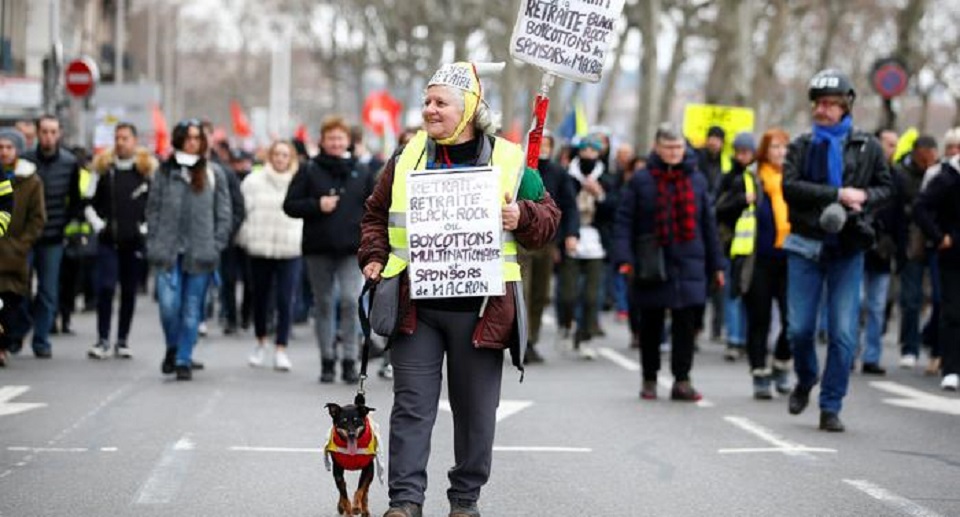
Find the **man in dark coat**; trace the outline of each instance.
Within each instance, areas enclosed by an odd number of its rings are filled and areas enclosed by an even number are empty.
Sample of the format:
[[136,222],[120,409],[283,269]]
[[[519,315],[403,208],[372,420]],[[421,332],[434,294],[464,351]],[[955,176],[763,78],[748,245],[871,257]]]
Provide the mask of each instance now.
[[[671,394],[673,400],[696,401],[702,398],[689,381],[693,358],[694,339],[700,314],[699,307],[705,303],[709,281],[723,286],[725,260],[721,251],[706,177],[696,169],[696,156],[685,153],[685,143],[679,132],[668,126],[657,130],[654,152],[650,155],[647,168],[634,176],[621,193],[614,233],[614,259],[621,271],[632,276],[632,301],[640,312],[640,336],[643,377],[641,397],[648,400],[657,398],[657,376],[660,365],[660,343],[668,309],[671,317],[672,347],[671,368],[675,381]],[[648,278],[641,263],[647,263],[660,263],[657,279]]]
[[[798,137],[790,144],[784,168],[783,191],[789,210],[791,233],[783,243],[788,255],[788,335],[794,354],[794,367],[799,381],[789,398],[789,413],[798,415],[807,407],[811,389],[820,381],[820,429],[837,433],[845,430],[839,415],[848,386],[853,357],[857,347],[861,287],[864,269],[864,251],[873,247],[875,236],[869,216],[891,197],[891,176],[881,146],[873,135],[854,129],[851,113],[855,92],[848,76],[829,68],[818,73],[811,80],[808,93],[812,106],[813,130]],[[821,377],[814,342],[818,309],[825,282],[826,283],[830,328],[826,365]]]
[[45,204],[47,219],[42,235],[33,247],[32,266],[37,276],[37,293],[31,304],[23,302],[21,312],[25,322],[33,321],[33,352],[37,358],[52,358],[52,349],[49,336],[59,305],[60,272],[64,251],[64,231],[68,222],[79,217],[81,213],[80,170],[76,157],[61,145],[61,122],[53,115],[43,115],[37,120],[38,146],[36,150],[28,153],[25,158],[37,164],[37,172],[44,186]]

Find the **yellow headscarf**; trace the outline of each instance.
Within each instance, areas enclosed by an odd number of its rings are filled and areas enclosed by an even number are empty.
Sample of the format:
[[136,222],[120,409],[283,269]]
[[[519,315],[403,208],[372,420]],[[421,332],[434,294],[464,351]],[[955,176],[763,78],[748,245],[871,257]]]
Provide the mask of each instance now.
[[448,86],[462,90],[464,94],[464,109],[463,116],[452,135],[436,141],[442,145],[449,145],[455,143],[457,139],[463,132],[468,124],[472,123],[482,99],[482,89],[475,64],[464,62],[458,62],[442,66],[429,81],[427,87],[438,85]]

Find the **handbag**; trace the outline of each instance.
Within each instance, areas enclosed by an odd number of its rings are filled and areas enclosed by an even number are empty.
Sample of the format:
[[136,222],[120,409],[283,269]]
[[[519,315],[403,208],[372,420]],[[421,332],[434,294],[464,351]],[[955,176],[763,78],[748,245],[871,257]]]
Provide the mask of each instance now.
[[381,336],[389,338],[393,337],[399,324],[400,314],[400,284],[401,274],[390,278],[383,278],[378,283],[367,282],[364,287],[364,292],[370,291],[369,325],[373,332]]
[[655,234],[644,234],[636,238],[634,251],[636,259],[634,278],[635,284],[641,287],[648,287],[666,282],[668,278],[663,247],[660,246],[658,238]]

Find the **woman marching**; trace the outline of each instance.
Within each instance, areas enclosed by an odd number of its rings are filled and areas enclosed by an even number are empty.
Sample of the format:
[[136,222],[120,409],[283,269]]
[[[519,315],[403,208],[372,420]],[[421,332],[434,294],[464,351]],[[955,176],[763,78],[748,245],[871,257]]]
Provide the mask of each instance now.
[[199,120],[181,121],[173,130],[172,141],[175,152],[161,167],[154,179],[147,205],[147,260],[157,270],[156,285],[160,308],[160,315],[166,343],[166,352],[161,368],[164,374],[176,373],[176,380],[192,380],[192,370],[199,365],[193,361],[192,354],[197,338],[207,288],[218,265],[220,254],[229,242],[232,224],[230,195],[226,178],[218,168],[210,167],[205,158],[208,147],[207,139]]
[[[469,62],[443,66],[428,83],[422,110],[424,126],[385,166],[372,196],[367,201],[358,260],[367,280],[398,278],[400,302],[398,328],[393,341],[394,399],[390,422],[389,475],[390,508],[384,517],[422,516],[431,436],[438,409],[444,356],[446,356],[448,394],[453,415],[455,466],[448,472],[450,517],[479,517],[477,504],[481,488],[489,479],[502,372],[503,350],[510,348],[514,366],[522,368],[525,327],[520,269],[516,261],[516,242],[527,248],[539,248],[552,240],[559,221],[559,211],[545,190],[537,172],[526,168],[515,197],[516,172],[523,168],[524,155],[518,146],[492,135],[494,128],[481,89],[477,67]],[[498,166],[505,202],[502,206],[504,278],[507,283],[504,296],[410,300],[411,281],[407,273],[406,192],[409,171],[488,165]]]
[[[747,252],[734,259],[735,263],[752,263],[752,267],[739,268],[740,274],[730,280],[737,284],[731,287],[742,293],[747,316],[747,350],[753,382],[753,396],[759,400],[771,400],[773,387],[783,396],[791,392],[789,374],[792,355],[787,337],[787,257],[782,245],[790,231],[787,206],[783,198],[782,183],[782,169],[790,136],[782,130],[770,129],[762,137],[757,154],[757,173],[745,172],[740,179],[731,186],[732,192],[728,197],[735,212],[740,213],[752,206],[755,214],[755,230],[734,236],[733,247]],[[768,339],[771,323],[771,308],[776,301],[780,320],[780,331],[775,343],[772,363],[770,359]]]
[[292,144],[286,141],[277,141],[270,147],[267,154],[268,161],[261,172],[250,175],[241,185],[246,211],[246,218],[240,230],[239,241],[250,257],[253,281],[254,307],[254,326],[257,343],[248,360],[251,366],[257,367],[263,365],[266,348],[269,298],[275,292],[277,318],[274,361],[274,368],[279,371],[289,371],[292,365],[286,353],[291,324],[291,315],[295,290],[300,278],[300,258],[303,221],[286,215],[282,208],[289,187],[298,167],[298,160]]

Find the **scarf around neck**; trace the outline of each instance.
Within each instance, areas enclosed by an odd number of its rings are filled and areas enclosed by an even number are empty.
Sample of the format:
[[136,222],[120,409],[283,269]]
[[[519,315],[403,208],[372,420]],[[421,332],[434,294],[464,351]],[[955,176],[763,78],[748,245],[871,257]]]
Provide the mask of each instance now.
[[[836,187],[842,187],[843,175],[843,150],[844,140],[852,129],[852,116],[848,114],[842,118],[840,122],[832,126],[824,126],[814,123],[812,144],[810,148],[810,155],[807,163],[808,177],[822,183],[825,178],[827,184]],[[825,164],[826,176],[821,171]],[[824,146],[826,153],[823,157]]]
[[694,190],[689,176],[681,166],[664,168],[659,167],[651,168],[650,173],[656,183],[657,193],[656,231],[661,246],[668,246],[673,243],[687,242],[694,239],[696,230],[696,202]]
[[763,162],[759,164],[758,173],[764,192],[770,202],[774,218],[776,232],[775,247],[779,249],[782,248],[784,241],[789,234],[791,227],[789,221],[789,217],[788,207],[783,196],[782,183],[782,168],[774,165],[768,162]]

